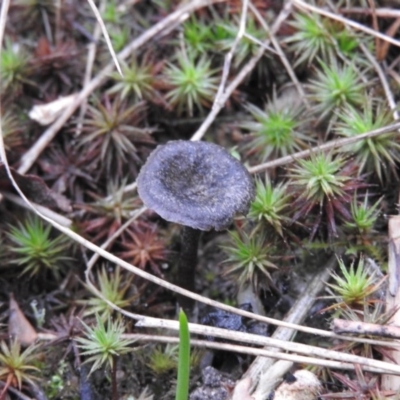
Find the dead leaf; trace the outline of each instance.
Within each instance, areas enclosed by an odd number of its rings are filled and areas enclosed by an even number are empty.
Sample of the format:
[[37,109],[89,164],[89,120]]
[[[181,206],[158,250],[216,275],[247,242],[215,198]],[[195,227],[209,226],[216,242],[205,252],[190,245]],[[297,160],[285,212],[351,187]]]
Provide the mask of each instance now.
[[[380,45],[377,49],[376,54],[377,52],[376,57],[378,61],[383,61],[386,57],[388,52],[391,45],[388,41],[380,41]],[[392,38],[395,36],[399,29],[400,25],[400,18],[397,18],[391,25],[387,30],[385,33],[388,36]]]
[[[12,168],[10,168],[13,176],[18,185],[29,200],[45,207],[58,209],[65,212],[71,212],[71,208],[70,201],[64,196],[49,189],[43,179],[35,175],[22,175],[20,174]],[[5,190],[9,191],[14,190],[12,186],[3,163],[0,163],[0,191]]]
[[238,382],[235,388],[235,398],[237,398],[243,400],[255,400],[253,399],[255,398],[250,395],[251,379],[248,377],[243,379]]
[[55,121],[58,116],[68,107],[76,100],[77,94],[73,94],[68,96],[62,97],[46,104],[36,105],[29,111],[29,117],[33,120],[44,126],[48,125]]
[[320,393],[322,387],[320,382],[316,376],[311,371],[305,370],[299,370],[290,375],[286,379],[277,389],[274,394],[274,400],[317,400]]
[[13,294],[10,294],[9,315],[9,319],[8,330],[9,336],[20,342],[24,346],[28,346],[32,344],[36,341],[37,337],[37,333],[33,327],[27,319],[21,310],[18,304],[14,298]]

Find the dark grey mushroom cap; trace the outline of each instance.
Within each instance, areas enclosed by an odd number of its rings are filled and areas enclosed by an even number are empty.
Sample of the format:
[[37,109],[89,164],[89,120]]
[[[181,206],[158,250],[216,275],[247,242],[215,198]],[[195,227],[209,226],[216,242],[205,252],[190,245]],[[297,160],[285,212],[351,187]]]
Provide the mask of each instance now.
[[209,230],[213,228],[217,230],[224,230],[231,224],[235,214],[246,214],[255,195],[255,191],[253,179],[244,166],[221,146],[205,142],[179,141],[171,141],[164,145],[158,146],[150,155],[147,161],[141,170],[137,180],[139,195],[146,206],[153,210],[166,220],[201,230]]

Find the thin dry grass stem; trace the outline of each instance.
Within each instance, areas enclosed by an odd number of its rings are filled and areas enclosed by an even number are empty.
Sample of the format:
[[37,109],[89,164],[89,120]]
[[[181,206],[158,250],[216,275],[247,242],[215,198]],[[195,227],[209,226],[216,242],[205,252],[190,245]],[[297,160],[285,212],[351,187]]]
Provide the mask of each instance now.
[[[259,387],[263,385],[262,393],[265,393],[261,399],[257,392],[252,394],[252,400],[265,400],[273,391],[283,379],[282,378],[288,373],[289,373],[293,366],[293,362],[284,360],[276,360],[273,365],[273,368],[269,368],[270,372],[266,379],[264,375],[264,381],[258,380]],[[235,397],[231,400],[241,400],[240,395],[236,396],[237,392],[237,385],[235,389]],[[250,379],[249,377],[245,379]]]
[[[400,301],[400,283],[399,279],[400,275],[400,215],[394,215],[389,218],[388,225],[388,287],[386,293],[386,310],[396,310],[388,323],[399,326],[400,322],[400,311],[399,307]],[[394,377],[389,374],[382,377],[382,390],[398,390],[400,382],[398,377]],[[385,355],[384,360],[399,364],[400,362],[400,354],[399,349],[390,349]]]
[[[382,60],[386,59],[390,47],[390,43],[386,42],[381,42],[381,44],[378,52],[378,48],[377,51],[377,58],[378,60]],[[397,18],[390,26],[386,31],[387,36],[392,36],[396,35],[400,26],[400,18]]]
[[[324,267],[319,273],[315,274],[310,278],[306,289],[301,297],[299,297],[289,312],[285,317],[286,322],[301,324],[309,313],[309,311],[315,302],[315,299],[325,286],[325,282],[329,279],[331,273],[337,264],[337,255],[331,257]],[[250,378],[253,383],[254,394],[256,398],[264,398],[265,394],[273,390],[273,381],[267,378],[272,374],[276,377],[279,377],[278,371],[286,371],[280,368],[280,364],[276,366],[276,359],[271,357],[257,357],[250,366],[242,378]],[[278,327],[272,336],[273,338],[286,341],[291,341],[296,333],[294,330],[282,327]]]
[[[149,281],[166,289],[180,294],[214,307],[246,317],[272,324],[327,337],[332,337],[354,341],[354,338],[340,337],[327,331],[302,326],[261,316],[220,303],[188,291],[146,272],[141,269],[130,264],[92,243],[68,228],[60,224],[42,213],[28,200],[15,181],[11,173],[9,165],[7,160],[1,128],[0,126],[0,155],[4,163],[9,179],[21,197],[29,206],[34,212],[57,229],[81,245],[105,258],[109,261]],[[138,39],[130,45],[121,53],[123,58],[128,56],[133,50],[155,34],[164,27],[168,20],[174,20],[182,14],[176,11],[153,28],[151,32],[147,31]],[[3,36],[9,1],[5,0],[2,4],[0,16],[0,44]],[[112,308],[133,319],[140,320],[148,319],[146,317],[128,312],[107,301]],[[196,8],[207,3],[203,1],[201,2],[196,2]],[[93,287],[94,292],[105,301],[96,288]],[[186,13],[188,9],[193,10],[193,2],[190,7],[184,7]],[[92,82],[101,80],[99,74]],[[368,342],[364,339],[359,342]],[[224,330],[222,335],[227,334]],[[384,344],[391,345],[391,342]],[[81,97],[84,97],[81,91]],[[62,117],[56,124],[62,120]]]
[[[94,294],[109,305],[113,309],[118,312],[122,312],[122,309],[118,307],[107,299],[102,292],[98,290],[91,280],[91,271],[96,262],[100,258],[100,254],[97,252],[95,252],[90,259],[87,264],[85,272],[85,282],[88,289]],[[142,209],[137,210],[133,216],[127,221],[123,224],[101,245],[101,249],[106,249],[127,229],[130,225],[134,221],[148,209],[145,207],[140,208]],[[134,315],[138,316],[137,314]]]
[[[367,76],[362,71],[357,64],[343,54],[340,50],[338,46],[337,40],[332,37],[332,41],[335,43],[336,53],[337,57],[341,60],[342,60],[344,64],[349,66],[356,71],[358,75],[361,80],[367,85],[369,84],[369,80]],[[338,13],[337,9],[336,9],[334,4],[329,0],[327,0],[328,5],[337,13]],[[380,39],[375,39],[378,40]]]
[[384,18],[399,18],[400,16],[400,10],[393,9],[389,8],[376,8],[373,11],[367,8],[355,7],[352,7],[348,8],[340,8],[338,11],[341,13],[346,14],[365,15],[369,15],[373,13],[374,12],[376,16]]
[[[136,181],[124,186],[122,193],[126,193],[135,191],[137,189],[137,185]],[[106,197],[105,200],[108,201],[112,199],[112,195],[110,195]]]
[[[174,291],[179,294],[190,295],[189,297],[214,307],[263,322],[268,322],[281,327],[283,329],[277,331],[277,339],[284,342],[290,340],[291,336],[295,334],[295,330],[304,331],[308,333],[330,337],[339,339],[384,346],[391,346],[395,347],[400,346],[400,343],[374,340],[361,338],[357,339],[356,338],[333,334],[332,332],[301,326],[293,322],[301,319],[299,315],[304,314],[307,310],[307,303],[313,302],[316,296],[315,291],[319,292],[320,288],[317,284],[325,281],[323,280],[314,279],[315,286],[311,285],[309,293],[296,302],[298,306],[292,310],[288,316],[289,321],[281,321],[259,315],[231,307],[196,294],[187,291],[154,276],[150,275],[152,279],[147,279],[155,284],[155,280],[161,281],[165,284],[159,284],[167,289]],[[108,304],[113,310],[119,312],[129,318],[140,321],[147,319],[155,320],[154,318],[131,313],[117,306],[104,297],[102,293],[91,283],[89,276],[90,271],[94,263],[91,259],[85,272],[86,276],[86,282],[91,291]],[[230,330],[222,330],[221,336],[225,339],[231,339]],[[124,266],[125,263],[114,262],[118,265],[131,271],[137,268],[132,265],[130,269]],[[205,328],[202,334],[207,335],[208,326],[204,326]],[[171,320],[164,320],[158,319],[161,325],[165,321],[169,322]],[[142,277],[149,274],[137,274]],[[255,344],[251,340],[249,343]],[[197,325],[200,327],[204,325]]]
[[[9,168],[5,152],[3,138],[0,134],[0,154],[4,161],[8,176],[14,187],[23,199],[35,213],[48,222],[54,227],[81,245],[105,258],[109,261],[151,282],[164,288],[208,305],[249,318],[263,322],[316,335],[344,340],[355,341],[365,343],[371,343],[375,344],[379,342],[366,339],[357,339],[350,337],[336,335],[331,332],[303,326],[296,324],[261,316],[250,312],[238,309],[210,299],[181,288],[128,263],[94,244],[79,235],[73,231],[61,225],[57,222],[41,213],[26,197],[20,189],[14,179]],[[90,283],[88,269],[86,275],[88,283],[94,293],[109,304],[111,308],[121,313],[130,318],[137,320],[141,320],[148,317],[131,313],[116,306],[103,297],[101,293]],[[389,346],[397,346],[397,343],[385,342],[381,342],[378,344]]]
[[[58,223],[63,226],[68,227],[72,226],[73,221],[66,217],[48,208],[35,203],[32,203],[42,214]],[[21,207],[31,210],[31,207],[20,197],[14,194],[8,192],[2,191],[2,195],[4,198]]]
[[373,36],[388,42],[400,48],[400,41],[393,38],[389,36],[376,31],[361,24],[337,14],[335,14],[324,9],[308,4],[302,0],[292,0],[293,5],[301,9],[311,11],[340,22],[357,30],[362,31]]
[[[142,208],[136,211],[133,216],[118,228],[101,246],[102,249],[107,249],[125,230],[140,216],[148,209],[146,207],[142,207]],[[92,257],[90,259],[87,264],[87,270],[89,274],[91,270],[99,258],[101,256],[97,253],[94,253]]]
[[[348,337],[336,335],[331,332],[299,325],[261,316],[220,303],[188,291],[170,283],[124,261],[80,236],[71,230],[61,225],[57,222],[47,216],[43,215],[25,196],[16,183],[10,171],[5,152],[2,134],[0,136],[0,154],[4,162],[10,180],[21,197],[29,206],[34,212],[48,222],[54,227],[65,234],[78,243],[119,266],[151,282],[167,289],[214,307],[249,318],[263,322],[296,330],[302,331],[307,333],[345,340],[356,341],[366,343],[379,343],[376,341],[372,341],[368,339],[361,339],[357,340],[352,337]],[[147,317],[131,313],[116,306],[103,297],[101,293],[91,284],[89,278],[88,271],[86,271],[88,284],[90,284],[92,291],[108,304],[115,310],[123,314],[132,319],[141,320]],[[396,346],[396,343],[386,342],[380,342],[381,345]]]
[[[373,0],[368,0],[369,5],[371,10],[372,23],[373,29],[377,32],[379,32],[379,28],[378,19],[376,14],[376,10],[375,1]],[[377,53],[378,51],[381,47],[381,41],[379,38],[375,37],[375,43]]]
[[252,41],[256,44],[262,47],[267,51],[269,51],[274,54],[278,54],[277,51],[272,48],[273,47],[268,46],[264,43],[258,39],[251,35],[245,32],[243,36],[248,39]]
[[124,77],[116,54],[112,45],[111,39],[110,38],[108,32],[101,15],[93,0],[87,0],[100,26],[106,42],[107,46],[112,58],[117,70],[121,76],[122,77]]
[[[39,156],[74,112],[91,93],[105,81],[114,68],[114,63],[113,61],[108,64],[80,91],[75,100],[50,127],[47,128],[36,142],[21,158],[20,166],[18,172],[23,174],[28,171]],[[168,28],[173,23],[180,20],[182,16],[205,6],[224,1],[222,0],[196,0],[189,3],[172,13],[150,28],[124,48],[117,56],[119,60],[124,60],[130,56],[133,52],[164,30]]]
[[377,73],[380,80],[385,93],[386,98],[388,102],[390,108],[393,114],[394,119],[397,120],[399,119],[399,113],[397,109],[397,105],[392,92],[389,84],[387,80],[386,75],[381,66],[365,45],[360,42],[360,47],[367,58],[374,68]]
[[[291,330],[298,330],[333,338],[356,341],[354,337],[341,337],[330,332],[301,326],[291,322],[279,321],[261,316],[221,304],[173,285],[126,262],[113,255],[105,250],[109,245],[126,227],[129,221],[124,225],[100,247],[95,245],[64,226],[51,216],[45,214],[28,200],[18,186],[12,175],[7,160],[0,126],[0,154],[6,168],[10,180],[25,203],[37,214],[56,228],[71,238],[95,253],[89,262],[86,272],[87,283],[91,285],[94,293],[105,301],[114,309],[131,318],[138,320],[137,326],[155,327],[179,331],[179,322],[152,318],[128,312],[121,309],[105,299],[99,291],[90,283],[89,274],[97,257],[103,257],[141,277],[165,288],[209,305],[250,318],[284,327]],[[227,350],[304,363],[328,366],[332,368],[353,369],[353,363],[359,364],[367,371],[400,375],[400,366],[389,363],[297,343],[238,332],[234,332],[202,325],[190,324],[190,330],[194,333],[224,338],[240,342],[248,342],[256,345],[274,347],[286,351],[310,355],[311,357],[262,349],[248,348],[241,346],[203,341],[193,341],[193,343],[210,347],[226,348]],[[30,153],[29,157],[23,158],[19,172],[25,173],[32,165],[40,153],[72,114],[94,89],[100,85],[114,66],[111,62],[81,91],[76,102],[48,129],[26,155]],[[210,118],[207,128],[213,121],[235,88],[253,68],[264,52],[260,49],[259,53],[252,59],[224,91],[225,84],[221,85],[221,98],[215,102],[213,109],[207,118]],[[136,49],[164,28],[166,19],[169,24],[180,20],[183,14],[178,14],[179,9],[149,30],[120,53],[121,60],[127,57]],[[387,131],[388,127],[359,136],[354,140],[347,139],[337,140],[332,148],[367,137],[376,136]],[[2,43],[9,0],[3,0],[0,16],[0,43]],[[292,2],[288,2],[271,31],[277,29],[290,12]],[[198,0],[185,6],[189,11],[201,7],[209,3],[203,0]],[[139,214],[146,209],[139,209],[132,219],[137,218]],[[400,124],[393,124],[390,128],[400,128]],[[200,140],[202,136],[199,131],[195,134],[201,137],[191,140]],[[390,342],[381,342],[387,346],[394,345]],[[289,157],[291,162],[299,152]],[[298,0],[292,0],[296,3],[304,3]],[[365,339],[359,342],[371,343]],[[317,148],[327,150],[324,146]],[[134,182],[131,186],[136,187]],[[305,152],[310,154],[311,150]]]
[[396,68],[400,61],[400,55],[396,56],[398,57],[395,57],[393,61],[389,64],[388,69],[389,72],[394,69]]
[[11,0],[3,0],[0,13],[0,53],[2,52],[2,48],[6,23],[8,12],[10,1]]
[[[176,30],[178,26],[182,24],[190,17],[190,13],[186,12],[186,13],[181,14],[179,18],[175,20],[161,32],[159,33],[158,37],[161,38],[169,35],[172,31]],[[226,0],[222,0],[224,1]]]
[[[250,343],[254,345],[266,346],[276,348],[296,354],[305,354],[312,357],[329,360],[334,360],[346,363],[352,363],[361,365],[362,367],[375,368],[380,370],[389,372],[395,375],[400,375],[400,365],[395,365],[390,363],[336,351],[298,343],[247,333],[232,331],[228,331],[224,329],[201,325],[197,324],[189,323],[189,329],[192,334],[206,335],[230,340],[240,342]],[[179,331],[179,321],[161,319],[149,317],[145,317],[136,323],[136,327],[157,328]]]
[[248,12],[248,0],[243,0],[242,3],[241,17],[237,34],[230,50],[225,56],[222,74],[221,81],[218,88],[214,102],[213,107],[220,103],[220,99],[223,97],[224,91],[229,74],[232,61],[235,51],[238,45],[243,38],[246,28],[246,24]]
[[[345,362],[328,360],[319,358],[296,355],[278,351],[276,352],[260,348],[249,347],[227,343],[213,342],[206,340],[191,339],[191,345],[198,347],[216,350],[221,350],[263,357],[270,357],[279,360],[287,360],[293,363],[299,363],[311,365],[319,365],[337,369],[343,369],[354,370],[354,364]],[[147,343],[151,342],[160,343],[170,343],[172,344],[179,343],[179,338],[176,336],[169,336],[142,334],[122,334],[120,338],[131,340],[137,342],[141,341]],[[58,338],[57,334],[49,333],[38,333],[38,341],[53,341]],[[366,366],[364,370],[369,372],[380,373],[385,373],[385,370],[379,368]]]
[[123,190],[124,193],[129,193],[127,192],[135,191],[137,188],[137,182],[135,181],[130,184],[126,185]]
[[[63,233],[87,248],[98,253],[109,261],[118,265],[146,279],[167,289],[203,302],[214,307],[220,308],[251,318],[265,322],[286,326],[295,329],[316,333],[318,331],[324,335],[333,336],[330,332],[308,328],[264,317],[228,306],[219,303],[195,294],[171,284],[136,267],[124,261],[95,245],[77,234],[71,230],[62,226],[56,222],[40,213],[29,201],[21,191],[15,181],[10,171],[5,152],[2,135],[0,135],[0,153],[4,161],[9,178],[17,191],[21,196],[33,210],[37,214]],[[353,362],[372,367],[381,368],[390,373],[400,373],[400,367],[396,366],[391,367],[390,364],[371,360],[365,360],[361,357],[349,358],[349,355],[336,352],[332,352],[310,346],[296,344],[284,341],[280,341],[259,336],[228,331],[223,329],[219,329],[198,325],[191,325],[192,332],[212,336],[223,337],[227,339],[236,340],[243,342],[248,339],[251,343],[266,346],[278,347],[279,341],[282,349],[296,352],[299,346],[304,349],[305,354],[315,355],[337,359],[338,361]],[[128,312],[118,307],[103,297],[101,293],[92,285],[91,289],[94,293],[105,301],[115,310],[133,319],[138,320],[141,326],[147,326],[178,330],[179,327],[176,321],[160,320]],[[348,339],[354,341],[354,337]],[[340,337],[342,340],[346,337]]]
[[[97,48],[97,43],[100,37],[101,33],[101,28],[99,23],[97,23],[94,29],[93,36],[94,39],[88,46],[87,60],[85,70],[82,88],[89,84],[92,76],[92,72],[95,60]],[[76,128],[76,136],[79,136],[82,130],[84,116],[86,112],[87,108],[87,103],[88,99],[86,97],[82,103],[80,108],[79,115],[77,119]],[[102,2],[102,6],[106,3]]]
[[265,20],[260,14],[256,7],[250,1],[249,7],[263,28],[269,35],[270,40],[275,50],[279,57],[300,96],[305,105],[307,109],[310,109],[310,105],[307,98],[302,86],[299,81],[292,67],[275,36],[272,32]]
[[[27,396],[17,389],[12,386],[8,386],[7,389],[7,391],[9,391],[15,395],[18,399],[23,400],[33,400],[32,398]],[[7,384],[1,381],[0,382],[0,389],[3,389],[6,385]],[[6,398],[8,398],[7,396]]]
[[397,72],[390,68],[388,69],[388,73],[396,82],[400,87],[400,76]]
[[[382,128],[352,137],[333,140],[321,145],[302,151],[254,166],[249,167],[248,170],[251,174],[255,174],[266,171],[266,170],[295,162],[296,160],[308,157],[312,154],[319,151],[328,151],[343,146],[357,142],[366,138],[373,137],[400,129],[400,123],[395,123]],[[136,182],[132,182],[124,188],[124,193],[131,191],[136,190],[137,186]],[[202,135],[198,138],[193,136],[191,140],[201,140]],[[400,81],[400,75],[399,77],[399,83]],[[195,135],[199,132],[198,130]]]
[[[233,344],[221,343],[193,339],[190,343],[194,346],[210,349],[228,351],[238,353],[247,354],[260,357],[269,357],[291,361],[295,363],[302,363],[310,365],[319,365],[333,368],[354,370],[354,365],[349,363],[335,361],[325,360],[318,358],[303,356],[281,352],[276,352],[264,349],[242,346]],[[166,343],[179,343],[179,338],[175,337],[165,336],[132,334],[123,336],[129,339],[146,342],[150,341]],[[381,369],[372,368],[374,372],[382,373]],[[371,371],[367,366],[365,370]]]
[[[61,225],[57,222],[39,212],[39,211],[26,197],[16,183],[10,171],[5,152],[3,138],[0,134],[0,154],[3,158],[7,173],[14,187],[23,199],[35,213],[48,222],[54,227],[71,238],[73,240],[111,262],[151,282],[164,288],[208,305],[249,318],[274,325],[288,327],[286,328],[302,331],[307,333],[340,339],[354,341],[354,337],[348,337],[336,335],[331,332],[299,325],[262,316],[243,310],[238,309],[210,299],[181,288],[128,263],[125,261],[87,240],[73,231]],[[115,310],[132,319],[138,320],[142,320],[147,317],[137,314],[131,313],[118,307],[103,297],[101,293],[90,283],[88,269],[86,275],[87,280],[90,285],[93,292],[108,304]],[[370,343],[369,339],[360,339],[356,341],[366,343]],[[397,345],[387,342],[382,342],[381,345]]]
[[62,0],[56,0],[55,3],[55,29],[54,27],[55,32],[54,37],[55,35],[55,42],[57,45],[60,41],[61,37],[61,11],[62,7],[61,6]]
[[383,337],[389,337],[395,339],[400,339],[400,327],[392,325],[382,325],[358,321],[354,321],[336,318],[332,322],[332,328],[335,333],[342,334],[346,334],[365,335]]
[[285,165],[300,159],[307,157],[316,152],[321,151],[327,151],[356,142],[364,139],[378,136],[396,130],[400,129],[400,123],[398,122],[381,128],[352,137],[333,140],[321,145],[312,148],[307,150],[302,151],[271,161],[254,166],[248,168],[249,172],[253,174],[259,173],[275,167]]
[[123,13],[127,12],[129,7],[130,7],[140,2],[142,0],[127,0],[123,2],[121,3],[123,4],[119,4],[117,7],[118,12]]
[[[279,360],[284,360],[296,363],[310,365],[317,365],[337,369],[341,369],[354,370],[355,368],[354,364],[350,363],[323,359],[314,357],[301,356],[296,354],[290,354],[283,352],[276,352],[259,348],[257,349],[249,347],[227,344],[196,340],[191,340],[191,345],[212,349],[228,351],[239,353],[252,355],[258,357],[270,357]],[[363,370],[382,374],[386,372],[384,369],[371,366],[364,366]],[[174,343],[179,343],[179,339],[175,338]]]
[[44,29],[45,31],[46,37],[50,43],[54,44],[54,40],[49,20],[47,11],[43,8],[40,9],[40,10],[43,22]]
[[[233,344],[213,342],[204,340],[199,340],[193,339],[190,343],[194,346],[211,349],[228,351],[238,353],[246,354],[263,357],[272,357],[278,359],[288,360],[297,363],[326,366],[337,369],[345,369],[354,370],[354,365],[350,363],[326,360],[318,358],[303,356],[281,352],[273,352],[265,349],[242,346]],[[179,338],[177,337],[152,335],[132,334],[123,334],[121,337],[126,339],[138,341],[149,342],[149,341],[161,343],[179,343]],[[366,366],[363,370],[378,373],[382,373],[385,371],[380,368],[370,367]]]
[[[226,102],[234,91],[242,82],[245,78],[254,68],[265,52],[264,46],[260,46],[260,48],[256,54],[245,64],[241,70],[228,86],[226,88],[222,96],[218,99],[218,103],[215,101],[211,110],[199,128],[190,139],[194,141],[201,140],[207,130],[212,124],[218,114],[224,106]],[[290,14],[292,1],[288,1],[282,9],[270,31],[271,34],[275,34],[279,29],[281,25],[287,18]],[[266,47],[271,43],[269,39],[264,42]]]

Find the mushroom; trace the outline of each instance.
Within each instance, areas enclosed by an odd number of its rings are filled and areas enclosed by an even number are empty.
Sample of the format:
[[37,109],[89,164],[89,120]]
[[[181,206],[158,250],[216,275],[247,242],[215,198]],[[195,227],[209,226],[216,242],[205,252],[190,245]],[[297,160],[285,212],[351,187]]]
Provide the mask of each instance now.
[[[206,142],[198,142],[177,140],[157,147],[150,155],[141,170],[137,180],[139,196],[147,207],[154,211],[167,221],[183,225],[181,236],[182,243],[178,266],[178,285],[191,291],[195,290],[195,269],[197,261],[198,244],[201,232],[213,229],[219,231],[228,228],[236,214],[246,214],[255,195],[255,191],[253,179],[244,166],[221,146]],[[193,307],[193,300],[180,297],[180,305],[189,310]]]

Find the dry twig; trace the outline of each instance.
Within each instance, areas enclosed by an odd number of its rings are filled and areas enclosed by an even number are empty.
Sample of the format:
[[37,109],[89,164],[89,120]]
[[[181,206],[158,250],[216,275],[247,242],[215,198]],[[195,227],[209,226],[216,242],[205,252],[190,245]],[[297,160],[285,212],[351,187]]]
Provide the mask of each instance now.
[[314,153],[320,151],[326,151],[341,147],[346,145],[351,144],[364,139],[378,136],[396,130],[400,129],[400,123],[398,122],[381,128],[352,137],[333,140],[310,149],[302,151],[286,156],[280,158],[275,160],[260,164],[249,168],[249,172],[253,174],[265,171],[271,168],[273,168],[294,162],[298,159],[304,158],[309,156]]
[[[321,271],[313,276],[302,296],[296,302],[286,317],[285,321],[301,324],[306,317],[316,298],[323,288],[337,262],[336,256],[333,256]],[[277,378],[277,373],[274,371],[275,367],[275,360],[271,358],[258,357],[250,366],[244,377],[250,377],[253,383],[257,386],[254,395],[256,400],[265,398],[266,396],[273,388],[274,381],[266,378],[272,374]],[[292,340],[296,333],[294,330],[280,327],[274,333],[272,337],[278,339],[286,341]],[[281,363],[276,368],[281,372]],[[285,364],[287,368],[289,366]]]
[[93,0],[87,0],[95,16],[103,34],[109,51],[111,55],[113,61],[119,74],[123,77],[123,74],[117,57],[111,42],[108,32],[101,15]]
[[388,18],[399,18],[400,16],[400,10],[389,8],[377,8],[373,11],[370,9],[363,7],[352,7],[350,8],[340,8],[338,11],[342,14],[369,15],[373,12],[375,13],[377,17]]
[[399,114],[395,100],[389,84],[387,80],[386,75],[381,66],[376,60],[367,48],[367,47],[360,43],[360,47],[369,61],[370,61],[378,75],[385,93],[389,106],[393,114],[394,119],[397,120],[399,119]]
[[[386,298],[386,309],[391,310],[396,308],[398,309],[389,322],[395,325],[400,325],[400,311],[398,307],[400,303],[400,216],[392,216],[389,220],[389,229],[388,264],[388,286]],[[397,391],[399,387],[399,379],[390,375],[384,375],[382,378],[382,390],[393,390]],[[391,349],[386,360],[400,364],[400,351],[397,349]]]
[[[245,78],[254,68],[265,52],[264,46],[260,46],[258,51],[241,70],[225,90],[218,100],[214,102],[212,109],[200,127],[190,139],[194,141],[202,139],[207,130],[212,124],[218,114],[224,106],[226,102],[234,91],[242,82]],[[291,1],[289,1],[281,11],[271,29],[271,35],[278,31],[281,25],[287,18],[291,11]],[[264,42],[265,46],[269,45],[270,41],[269,39]]]
[[[95,60],[97,48],[97,42],[100,37],[101,33],[101,28],[99,23],[97,23],[94,28],[93,35],[94,40],[88,45],[88,50],[85,71],[83,82],[83,87],[87,86],[91,80],[93,67]],[[83,119],[87,109],[87,98],[82,101],[79,112],[76,125],[76,135],[79,136],[81,132],[83,124]],[[102,7],[104,3],[103,1]]]
[[[270,357],[279,360],[289,360],[291,365],[294,363],[300,363],[324,366],[336,369],[354,370],[354,364],[346,362],[328,360],[314,357],[302,356],[285,352],[274,351],[261,348],[250,347],[228,343],[213,342],[208,340],[203,340],[191,339],[191,345],[193,346],[215,350],[219,350],[244,354],[262,357]],[[166,343],[179,344],[179,337],[175,336],[166,336],[134,333],[136,334],[122,334],[120,338],[136,341],[141,341],[147,343],[151,342],[160,343]],[[57,334],[49,333],[38,333],[38,340],[43,341],[53,341],[58,339]],[[380,368],[366,366],[363,370],[376,373],[383,373],[386,371]]]
[[310,105],[307,98],[302,86],[297,77],[287,58],[274,34],[269,27],[265,20],[260,14],[256,7],[250,2],[249,6],[251,11],[252,11],[261,25],[264,29],[269,35],[270,40],[282,62],[287,72],[307,109],[309,109]]
[[362,31],[376,37],[388,42],[396,46],[396,47],[400,47],[400,41],[393,38],[389,36],[376,31],[352,20],[345,18],[338,14],[333,13],[321,8],[309,4],[302,0],[292,0],[293,5],[303,10],[307,10],[322,15],[326,17],[340,22],[357,30]]
[[[31,167],[41,153],[53,139],[58,132],[64,125],[75,111],[82,103],[96,88],[100,86],[112,71],[114,67],[114,62],[112,61],[103,68],[81,91],[78,95],[74,103],[69,106],[63,113],[56,122],[51,125],[40,137],[36,142],[24,155],[21,159],[20,165],[18,172],[22,174],[26,173]],[[148,41],[167,28],[176,21],[181,21],[183,16],[207,5],[223,1],[224,0],[195,0],[185,5],[169,15],[149,29],[133,41],[117,55],[119,60],[124,60],[132,54],[136,50],[142,46]]]
[[345,334],[366,335],[382,337],[397,339],[400,339],[400,327],[392,325],[382,325],[357,321],[353,321],[335,318],[332,322],[332,329],[335,333],[340,334]]
[[[189,323],[189,329],[191,333],[222,338],[234,341],[250,343],[257,345],[272,347],[297,354],[303,354],[314,357],[329,360],[334,360],[342,362],[358,364],[364,367],[379,369],[395,375],[400,375],[400,365],[390,363],[336,351],[298,343],[246,333],[233,331],[196,324]],[[179,331],[179,322],[170,320],[148,317],[144,317],[136,323],[137,327],[155,328]]]
[[214,107],[219,104],[223,96],[231,65],[232,60],[236,49],[241,40],[242,40],[245,33],[248,9],[249,0],[242,0],[242,8],[240,22],[238,31],[232,46],[228,53],[226,54],[224,62],[221,80],[220,84],[217,91],[213,106]]

